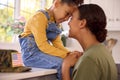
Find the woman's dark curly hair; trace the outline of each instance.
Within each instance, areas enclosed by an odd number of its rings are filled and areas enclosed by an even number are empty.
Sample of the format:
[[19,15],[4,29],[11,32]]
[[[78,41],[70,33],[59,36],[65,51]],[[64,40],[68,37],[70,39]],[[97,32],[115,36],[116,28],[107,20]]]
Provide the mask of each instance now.
[[106,38],[107,34],[107,30],[105,29],[106,27],[106,16],[102,8],[99,6],[95,4],[85,4],[83,5],[82,5],[78,7],[80,15],[80,17],[79,15],[80,19],[86,19],[86,23],[87,21],[86,26],[86,27],[96,36],[96,38],[99,42],[103,42]]

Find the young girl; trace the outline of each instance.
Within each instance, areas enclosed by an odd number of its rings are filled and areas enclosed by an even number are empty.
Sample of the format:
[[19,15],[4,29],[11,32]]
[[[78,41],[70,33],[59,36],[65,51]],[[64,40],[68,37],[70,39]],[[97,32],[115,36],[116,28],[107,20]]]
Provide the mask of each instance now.
[[49,8],[51,9],[41,10],[39,11],[31,17],[28,21],[25,26],[24,31],[19,37],[20,37],[20,42],[22,55],[23,61],[25,66],[34,67],[42,68],[53,69],[57,69],[58,71],[58,76],[57,76],[59,80],[61,80],[61,66],[63,58],[64,58],[70,53],[63,45],[59,34],[61,33],[60,28],[59,30],[58,24],[64,21],[68,20],[74,10],[79,4],[83,3],[83,0],[54,0],[53,5]]
[[[82,56],[80,55],[77,57],[73,55],[75,54],[71,54],[66,57],[63,62],[62,69],[63,76],[63,80],[117,80],[117,71],[115,63],[113,59],[113,58],[110,53],[102,43],[106,38],[107,34],[106,25],[106,17],[104,12],[101,7],[97,6],[99,5],[91,4],[84,4],[86,5],[82,5],[74,12],[72,17],[69,23],[70,28],[69,33],[69,37],[75,38],[81,45],[84,51],[83,55]],[[75,62],[76,64],[73,71],[72,79],[71,79],[69,74],[70,72],[70,67],[73,66],[74,66]],[[78,57],[81,56],[80,58]],[[77,64],[76,62],[77,60]]]

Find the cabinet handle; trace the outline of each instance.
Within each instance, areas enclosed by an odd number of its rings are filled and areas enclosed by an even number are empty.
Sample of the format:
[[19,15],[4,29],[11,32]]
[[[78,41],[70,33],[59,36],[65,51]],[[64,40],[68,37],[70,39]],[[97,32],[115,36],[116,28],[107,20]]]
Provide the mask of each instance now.
[[116,21],[120,21],[120,19],[118,18],[116,18]]
[[111,21],[111,19],[108,19],[108,21]]
[[113,23],[114,19],[108,19],[108,21],[112,21]]

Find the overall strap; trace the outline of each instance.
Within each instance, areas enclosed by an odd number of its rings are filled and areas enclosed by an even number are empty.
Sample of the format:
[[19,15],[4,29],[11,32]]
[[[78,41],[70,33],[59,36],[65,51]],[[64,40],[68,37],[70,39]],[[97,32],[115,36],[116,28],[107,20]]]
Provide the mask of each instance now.
[[38,13],[40,11],[41,12],[46,15],[46,16],[49,22],[50,18],[50,17],[47,11],[43,10],[38,10]]

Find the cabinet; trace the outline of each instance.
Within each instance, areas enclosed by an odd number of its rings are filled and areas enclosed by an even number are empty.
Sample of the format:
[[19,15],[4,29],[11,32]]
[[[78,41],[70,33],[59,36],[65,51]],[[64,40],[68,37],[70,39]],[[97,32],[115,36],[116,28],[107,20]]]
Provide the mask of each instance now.
[[116,28],[120,30],[120,0],[115,0],[114,3],[114,14],[115,24]]
[[102,7],[106,15],[107,19],[107,29],[110,31],[120,31],[120,7],[119,3],[120,5],[120,0],[85,0],[85,3],[92,3],[97,4]]

